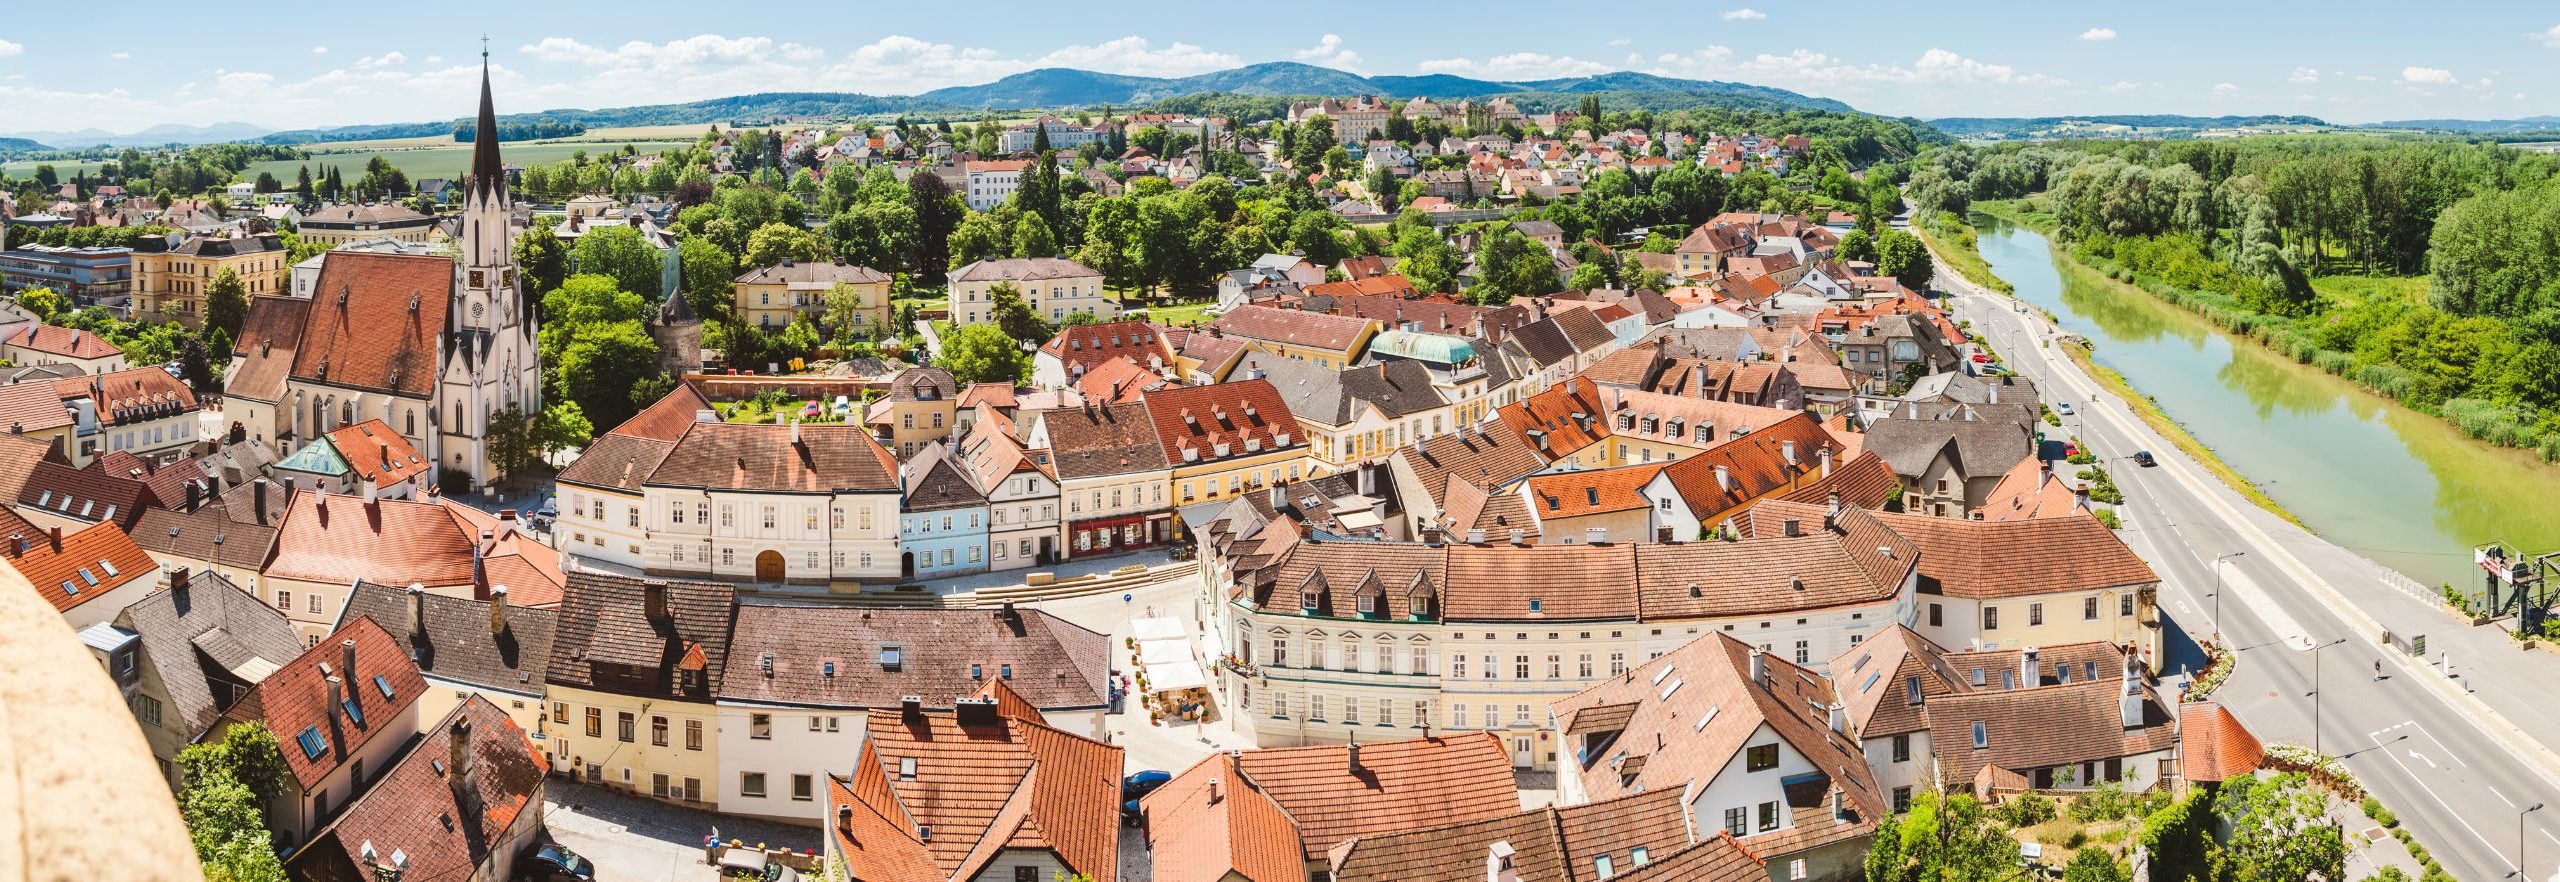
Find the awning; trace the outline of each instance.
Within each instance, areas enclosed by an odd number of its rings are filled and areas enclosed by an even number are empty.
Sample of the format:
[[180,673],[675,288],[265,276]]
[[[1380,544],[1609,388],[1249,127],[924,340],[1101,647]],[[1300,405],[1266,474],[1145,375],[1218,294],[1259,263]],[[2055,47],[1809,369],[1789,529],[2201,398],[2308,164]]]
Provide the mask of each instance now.
[[1131,619],[1131,636],[1141,642],[1155,640],[1181,640],[1187,637],[1188,629],[1184,622],[1178,618],[1157,616],[1136,618]]
[[1191,689],[1205,688],[1208,684],[1204,671],[1198,664],[1186,660],[1182,661],[1148,665],[1148,692],[1154,694]]
[[1139,662],[1151,671],[1160,665],[1197,662],[1184,641],[1174,640],[1139,641]]

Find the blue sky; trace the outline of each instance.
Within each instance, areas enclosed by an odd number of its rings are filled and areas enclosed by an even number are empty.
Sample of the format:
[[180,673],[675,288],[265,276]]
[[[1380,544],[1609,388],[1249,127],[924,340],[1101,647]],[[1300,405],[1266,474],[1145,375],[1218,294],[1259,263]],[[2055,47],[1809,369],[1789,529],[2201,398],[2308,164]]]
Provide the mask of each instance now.
[[400,20],[366,15],[361,4],[188,4],[104,17],[95,6],[34,0],[0,20],[0,132],[95,127],[122,133],[157,123],[239,121],[277,128],[451,118],[470,112],[480,34],[490,35],[501,112],[656,103],[766,91],[842,90],[894,95],[981,82],[1044,65],[1171,77],[1269,60],[1301,60],[1373,74],[1452,73],[1513,80],[1623,69],[1769,85],[1842,100],[1867,111],[1913,116],[2129,113],[2307,113],[2342,122],[2429,116],[2504,118],[2560,112],[2560,9],[2547,4],[2160,2],[2141,4],[1719,0],[1631,5],[1299,2],[1075,7],[1061,3],[715,3],[620,0],[614,3],[412,4]]

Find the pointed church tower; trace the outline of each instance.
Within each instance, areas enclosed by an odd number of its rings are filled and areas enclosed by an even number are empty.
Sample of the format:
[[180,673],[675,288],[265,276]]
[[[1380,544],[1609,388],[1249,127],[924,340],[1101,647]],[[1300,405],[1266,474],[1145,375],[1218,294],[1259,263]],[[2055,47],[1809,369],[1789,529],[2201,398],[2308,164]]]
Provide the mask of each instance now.
[[512,207],[490,81],[489,57],[484,45],[482,85],[474,138],[473,162],[465,188],[459,231],[461,254],[446,319],[446,340],[441,350],[440,374],[431,418],[438,429],[428,448],[440,465],[467,480],[467,486],[445,487],[449,493],[480,486],[503,475],[489,457],[493,417],[512,408],[528,416],[543,409],[536,341],[538,323],[512,254],[515,234]]
[[513,309],[517,304],[515,274],[511,256],[510,199],[504,166],[500,156],[500,139],[490,82],[487,53],[484,47],[484,69],[475,134],[473,164],[467,182],[461,225],[464,276],[461,297],[447,319],[455,330],[490,331],[512,322],[513,316],[500,318],[501,311]]

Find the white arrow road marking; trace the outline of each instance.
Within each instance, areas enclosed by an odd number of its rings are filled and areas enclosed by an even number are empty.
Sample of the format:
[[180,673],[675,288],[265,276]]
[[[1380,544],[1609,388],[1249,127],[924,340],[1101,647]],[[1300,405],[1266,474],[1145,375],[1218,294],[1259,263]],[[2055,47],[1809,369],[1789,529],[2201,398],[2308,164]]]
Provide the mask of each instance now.
[[2410,757],[2428,765],[2431,769],[2438,767],[2424,755],[2414,750],[2406,751]]

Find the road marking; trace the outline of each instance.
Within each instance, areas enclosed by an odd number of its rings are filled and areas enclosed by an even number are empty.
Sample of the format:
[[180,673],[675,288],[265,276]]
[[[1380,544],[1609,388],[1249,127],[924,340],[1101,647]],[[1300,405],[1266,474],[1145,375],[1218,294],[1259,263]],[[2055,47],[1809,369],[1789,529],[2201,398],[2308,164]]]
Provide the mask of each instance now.
[[2410,757],[2428,765],[2431,769],[2439,767],[2424,755],[2414,750],[2406,751]]
[[2484,787],[2490,792],[2504,802],[2511,808],[2518,806],[2514,801],[2506,797],[2493,786],[2488,785],[2484,783]]
[[2435,744],[2450,759],[2457,765],[2467,766],[2458,753],[2451,750],[2449,746],[2435,736],[2424,726],[2413,720],[2404,724],[2416,729],[2417,733]]
[[[2465,819],[2452,809],[2450,804],[2428,785],[2423,777],[2417,775],[2395,756],[2390,754],[2385,750],[2385,755],[2402,768],[2403,772],[2443,809],[2443,816],[2452,818],[2475,837],[2486,849],[2490,855],[2495,856],[2503,854],[2498,847],[2484,836]],[[2378,738],[2376,746],[2380,746]]]

